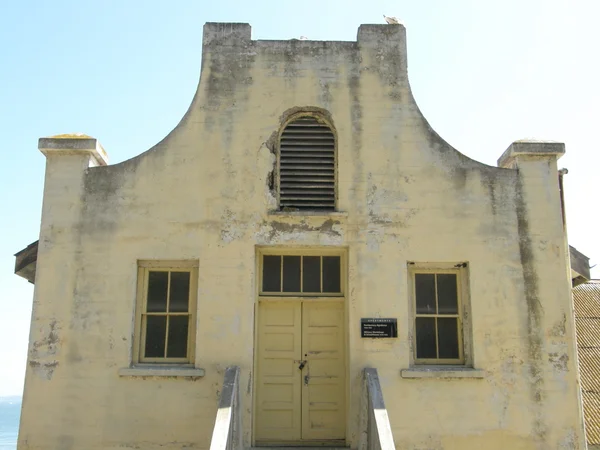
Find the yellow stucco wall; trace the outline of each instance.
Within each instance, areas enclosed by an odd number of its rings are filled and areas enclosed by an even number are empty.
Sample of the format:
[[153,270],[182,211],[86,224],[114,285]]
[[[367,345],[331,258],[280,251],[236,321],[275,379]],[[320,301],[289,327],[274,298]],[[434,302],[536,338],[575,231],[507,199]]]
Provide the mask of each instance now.
[[[557,180],[556,154],[517,155],[512,169],[488,167],[455,151],[430,128],[415,104],[407,80],[404,26],[362,26],[357,42],[251,41],[248,24],[206,24],[201,79],[190,109],[177,127],[151,150],[120,164],[86,169],[88,156],[70,152],[48,154],[29,356],[18,449],[163,449],[208,448],[224,369],[233,363],[241,367],[244,444],[249,447],[252,437],[253,348],[256,293],[255,245],[340,245],[348,248],[348,367],[349,385],[348,445],[361,446],[360,397],[363,367],[378,368],[397,449],[584,449],[569,284]],[[196,366],[206,369],[205,378],[123,377],[117,372],[131,364],[137,264],[140,259],[199,259]],[[473,366],[484,371],[483,379],[406,379],[400,373],[411,365],[407,262],[468,262]],[[338,213],[307,216],[268,213],[277,205],[268,181],[276,160],[273,152],[281,123],[298,110],[321,111],[330,119],[338,138]],[[360,339],[360,317],[397,317],[399,339]]]

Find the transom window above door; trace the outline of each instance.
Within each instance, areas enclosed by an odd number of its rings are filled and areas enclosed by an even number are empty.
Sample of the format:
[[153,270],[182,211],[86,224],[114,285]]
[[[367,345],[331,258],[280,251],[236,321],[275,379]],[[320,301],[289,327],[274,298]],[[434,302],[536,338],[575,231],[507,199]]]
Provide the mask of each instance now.
[[317,255],[270,255],[266,254],[262,256],[260,290],[263,295],[290,294],[311,296],[318,295],[342,295],[341,276],[341,256]]

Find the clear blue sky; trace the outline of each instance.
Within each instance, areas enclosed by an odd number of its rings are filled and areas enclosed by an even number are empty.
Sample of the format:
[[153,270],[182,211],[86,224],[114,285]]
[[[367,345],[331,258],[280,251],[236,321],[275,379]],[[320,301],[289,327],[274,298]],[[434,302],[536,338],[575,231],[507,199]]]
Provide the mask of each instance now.
[[38,137],[71,132],[83,132],[99,139],[115,163],[141,153],[164,137],[175,126],[188,107],[196,87],[200,70],[202,26],[207,21],[250,22],[254,39],[286,39],[304,36],[317,40],[354,40],[360,23],[383,23],[382,13],[402,18],[408,29],[409,73],[415,98],[432,126],[451,144],[470,157],[492,165],[513,140],[529,137],[566,142],[568,154],[558,163],[570,171],[565,180],[570,243],[589,256],[593,263],[600,262],[600,243],[597,217],[600,152],[595,132],[600,126],[599,0],[404,0],[322,0],[318,2],[260,1],[145,1],[26,0],[4,3],[0,8],[0,209],[2,228],[0,243],[0,395],[18,394],[22,391],[33,290],[31,285],[13,274],[13,254],[38,238],[45,160],[37,148]]

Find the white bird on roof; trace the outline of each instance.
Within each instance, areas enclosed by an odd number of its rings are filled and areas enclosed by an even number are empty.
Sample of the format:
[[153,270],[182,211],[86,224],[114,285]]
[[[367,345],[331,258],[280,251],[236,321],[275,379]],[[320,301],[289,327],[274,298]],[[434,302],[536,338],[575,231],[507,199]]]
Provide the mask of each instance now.
[[400,24],[400,21],[395,17],[389,17],[384,14],[383,16],[387,24]]

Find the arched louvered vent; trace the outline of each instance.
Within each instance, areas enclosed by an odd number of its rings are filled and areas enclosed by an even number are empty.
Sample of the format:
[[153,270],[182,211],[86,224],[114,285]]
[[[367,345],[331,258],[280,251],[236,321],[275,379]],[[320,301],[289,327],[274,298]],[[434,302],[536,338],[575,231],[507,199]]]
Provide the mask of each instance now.
[[335,210],[335,139],[332,131],[328,126],[311,117],[303,117],[289,123],[285,128],[281,136],[280,145],[279,176],[279,197],[281,209],[302,210]]

